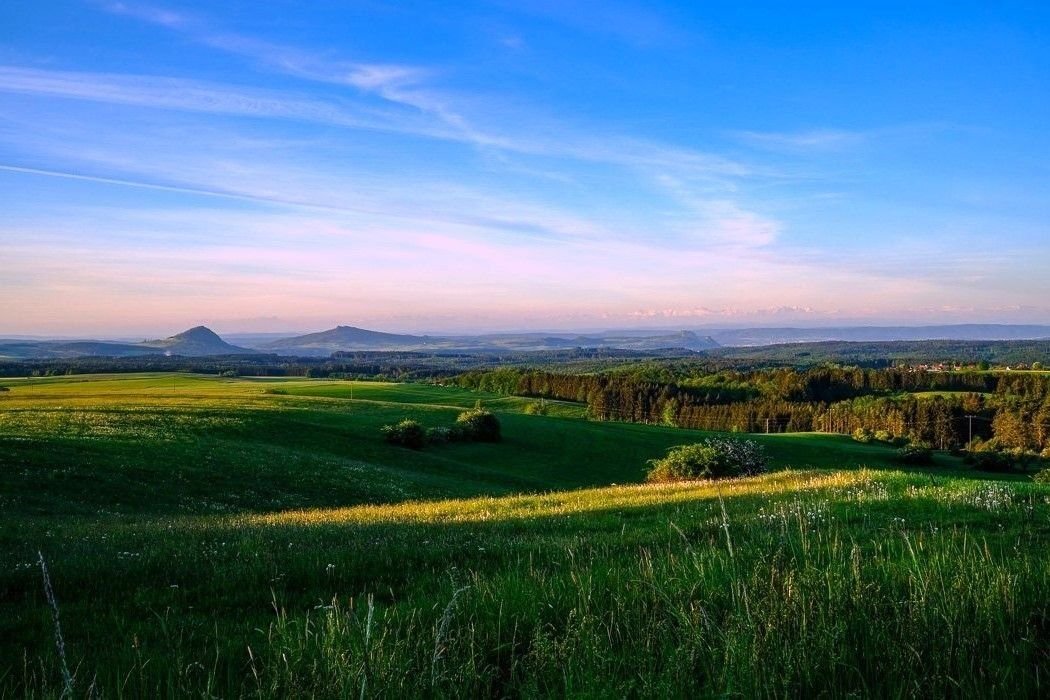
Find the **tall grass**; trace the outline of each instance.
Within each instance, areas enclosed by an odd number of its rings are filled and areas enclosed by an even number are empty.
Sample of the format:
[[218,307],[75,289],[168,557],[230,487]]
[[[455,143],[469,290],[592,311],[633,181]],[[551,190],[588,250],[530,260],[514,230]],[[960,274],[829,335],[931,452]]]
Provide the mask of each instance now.
[[[57,538],[107,536],[59,548],[52,571],[58,588],[65,582],[79,626],[69,650],[108,696],[204,694],[265,697],[607,696],[781,696],[1040,697],[1047,693],[1050,643],[1050,489],[1036,485],[977,483],[896,473],[855,471],[832,473],[783,473],[718,485],[624,487],[538,496],[370,507],[269,516],[164,520],[56,533]],[[44,646],[26,645],[35,662],[0,679],[9,692],[47,693],[60,687],[53,658]],[[39,601],[6,575],[6,591],[32,609]],[[106,561],[107,555],[130,550],[143,556]],[[109,639],[108,649],[95,648],[90,640]]]

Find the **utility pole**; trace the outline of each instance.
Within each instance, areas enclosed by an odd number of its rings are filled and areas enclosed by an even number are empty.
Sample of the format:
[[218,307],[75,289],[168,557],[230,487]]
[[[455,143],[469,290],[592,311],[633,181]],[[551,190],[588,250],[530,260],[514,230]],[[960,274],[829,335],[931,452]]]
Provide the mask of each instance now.
[[771,420],[767,417],[765,420],[765,433],[769,435],[769,422]]

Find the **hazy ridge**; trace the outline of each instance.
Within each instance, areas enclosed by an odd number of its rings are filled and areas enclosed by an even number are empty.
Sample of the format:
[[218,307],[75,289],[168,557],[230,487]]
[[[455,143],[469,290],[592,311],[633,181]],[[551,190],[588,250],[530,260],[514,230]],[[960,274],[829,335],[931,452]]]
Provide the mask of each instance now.
[[129,357],[159,354],[190,357],[259,354],[326,358],[336,352],[372,351],[429,352],[524,352],[580,349],[612,349],[638,351],[680,350],[684,353],[712,352],[733,357],[748,348],[758,349],[772,346],[797,345],[799,353],[806,353],[806,346],[833,343],[897,343],[937,341],[980,342],[1036,340],[1050,339],[1050,325],[964,324],[959,325],[839,327],[835,328],[754,328],[686,330],[616,330],[582,333],[552,333],[532,332],[461,335],[421,335],[390,333],[342,325],[325,331],[282,337],[277,334],[229,334],[245,345],[232,344],[202,325],[162,339],[133,343],[94,339],[74,340],[0,339],[0,359],[73,359],[81,357]]

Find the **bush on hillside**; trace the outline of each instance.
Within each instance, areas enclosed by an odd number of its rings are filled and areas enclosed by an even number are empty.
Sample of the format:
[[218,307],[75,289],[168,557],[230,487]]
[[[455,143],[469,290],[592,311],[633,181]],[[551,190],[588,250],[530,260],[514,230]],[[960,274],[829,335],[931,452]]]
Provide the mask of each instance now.
[[1002,452],[994,451],[983,451],[972,454],[970,461],[977,470],[995,473],[1002,473],[1014,471],[1014,459],[1009,455]]
[[421,423],[407,418],[394,425],[385,425],[381,430],[387,442],[393,444],[415,449],[420,449],[426,444],[427,434]]
[[857,428],[852,434],[853,441],[854,440],[861,443],[870,443],[876,437],[870,430],[863,428]]
[[980,437],[975,437],[968,446],[968,451],[974,454],[988,452],[998,452],[1000,448],[999,439],[995,437],[983,441]]
[[887,430],[877,430],[874,434],[874,439],[880,442],[891,442],[893,439],[893,435]]
[[925,466],[933,464],[933,456],[932,451],[929,446],[919,442],[907,445],[897,450],[897,460],[905,464],[916,466]]
[[426,442],[429,444],[443,444],[449,442],[451,430],[450,428],[441,426],[442,427],[434,427],[426,429]]
[[501,427],[498,418],[489,411],[479,408],[475,408],[460,414],[450,432],[449,438],[453,440],[484,442],[499,442],[501,438]]
[[1050,469],[1042,469],[1033,476],[1033,480],[1038,483],[1050,484]]
[[539,402],[532,402],[526,405],[524,409],[524,413],[530,415],[548,415],[549,410],[545,402],[541,401]]
[[651,466],[646,479],[651,482],[663,482],[702,479],[727,478],[752,475],[764,471],[767,466],[767,459],[763,448],[753,441],[711,438],[699,443],[677,446],[670,449],[664,458],[648,461]]

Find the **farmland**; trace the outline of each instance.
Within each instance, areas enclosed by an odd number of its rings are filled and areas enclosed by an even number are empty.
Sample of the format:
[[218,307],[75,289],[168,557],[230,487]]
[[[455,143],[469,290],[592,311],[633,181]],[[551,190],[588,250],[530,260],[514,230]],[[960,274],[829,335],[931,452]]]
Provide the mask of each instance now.
[[[44,554],[59,611],[67,665],[77,695],[93,687],[106,696],[195,695],[280,697],[298,693],[317,696],[694,695],[1045,695],[1050,674],[1050,488],[1020,474],[992,479],[939,452],[933,466],[902,471],[891,447],[812,433],[757,435],[776,467],[767,475],[728,482],[643,485],[646,461],[705,433],[662,426],[586,420],[580,403],[544,401],[545,416],[525,413],[537,400],[423,384],[240,378],[158,373],[3,380],[0,416],[0,694],[58,696],[66,685],[37,555]],[[409,416],[429,427],[447,425],[477,401],[500,417],[503,442],[433,445],[417,452],[383,443],[379,427]]]

